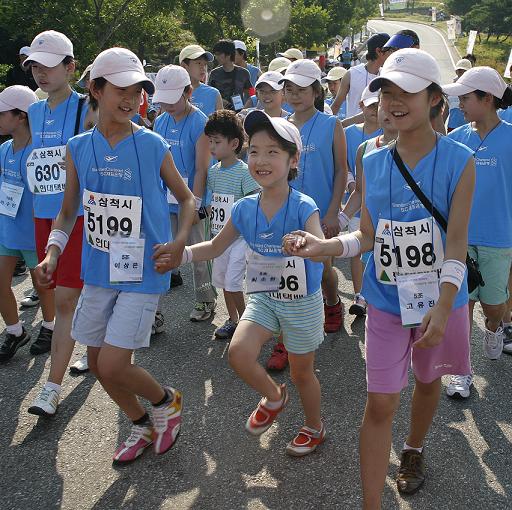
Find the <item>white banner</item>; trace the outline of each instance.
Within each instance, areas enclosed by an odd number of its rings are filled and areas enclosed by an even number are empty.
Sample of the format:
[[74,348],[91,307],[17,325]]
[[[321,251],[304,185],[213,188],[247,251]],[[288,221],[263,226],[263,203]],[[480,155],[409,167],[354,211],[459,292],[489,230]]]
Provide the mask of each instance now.
[[432,22],[436,22],[437,20],[437,9],[436,7],[432,7],[431,10],[431,18]]
[[380,15],[382,17],[384,17],[384,12],[383,3],[379,3]]
[[511,77],[512,58],[512,48],[509,55],[509,58],[507,64],[505,68],[504,77],[510,79]]
[[453,41],[456,39],[456,23],[455,19],[451,19],[446,22],[447,24],[447,34],[448,40]]
[[455,17],[455,28],[456,36],[460,36],[462,32],[461,23],[461,18],[459,17]]
[[476,37],[478,32],[475,30],[471,30],[469,34],[467,46],[466,51],[467,54],[472,54],[476,40]]
[[389,4],[395,4],[406,3],[406,0],[389,0]]
[[260,67],[260,39],[256,39],[255,41],[256,55],[256,66],[259,67]]

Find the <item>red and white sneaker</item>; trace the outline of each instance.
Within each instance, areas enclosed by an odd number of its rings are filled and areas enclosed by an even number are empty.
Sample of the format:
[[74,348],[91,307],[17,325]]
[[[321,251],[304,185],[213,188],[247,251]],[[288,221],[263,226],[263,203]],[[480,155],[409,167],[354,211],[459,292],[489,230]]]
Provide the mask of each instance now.
[[280,385],[281,393],[281,404],[279,408],[275,409],[270,409],[263,404],[264,399],[261,399],[258,405],[248,419],[245,426],[246,430],[251,434],[256,436],[262,434],[269,429],[279,413],[283,410],[287,403],[289,398],[285,384]]
[[324,442],[326,433],[323,423],[320,431],[315,430],[307,426],[303,426],[293,440],[286,446],[286,453],[292,456],[304,456],[313,452],[318,446]]
[[282,371],[287,367],[288,363],[288,353],[285,346],[283,342],[279,342],[275,345],[270,357],[267,362],[267,369],[269,370]]
[[324,331],[327,333],[334,333],[338,331],[342,328],[344,320],[344,306],[339,297],[339,300],[337,304],[331,306],[324,303],[324,315],[325,313]]
[[166,391],[173,395],[173,400],[159,407],[153,407],[152,415],[153,419],[153,435],[154,449],[156,454],[162,454],[168,451],[174,444],[179,434],[181,426],[182,398],[182,392],[169,387],[165,387]]
[[151,445],[153,441],[152,439],[153,427],[151,426],[145,426],[133,425],[129,436],[118,448],[115,452],[113,458],[113,465],[119,465],[129,463],[137,459],[144,451],[147,447]]

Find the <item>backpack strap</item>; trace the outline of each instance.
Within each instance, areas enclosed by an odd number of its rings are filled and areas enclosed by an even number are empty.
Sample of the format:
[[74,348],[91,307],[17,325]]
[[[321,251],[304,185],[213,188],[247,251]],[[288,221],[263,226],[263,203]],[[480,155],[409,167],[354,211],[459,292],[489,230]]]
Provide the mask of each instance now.
[[80,95],[78,103],[77,111],[76,115],[74,131],[74,135],[72,136],[76,136],[79,132],[80,128],[80,123],[82,110],[85,102],[86,100],[86,96],[84,95]]

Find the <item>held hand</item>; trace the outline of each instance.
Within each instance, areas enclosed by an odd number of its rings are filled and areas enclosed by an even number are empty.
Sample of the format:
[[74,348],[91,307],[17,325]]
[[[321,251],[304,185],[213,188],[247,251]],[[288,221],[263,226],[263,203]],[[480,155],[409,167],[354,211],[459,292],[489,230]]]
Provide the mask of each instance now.
[[442,342],[450,312],[436,305],[424,316],[420,329],[423,333],[420,339],[413,344],[414,347],[423,348],[431,348],[437,346]]
[[41,287],[46,288],[50,287],[54,283],[52,278],[55,270],[57,266],[57,258],[49,254],[47,254],[44,260],[35,267],[35,277],[37,282]]
[[322,249],[322,240],[307,232],[298,230],[284,236],[282,242],[283,251],[290,256],[298,256],[304,258],[323,256]]
[[338,218],[337,214],[327,214],[321,221],[322,227],[324,234],[327,239],[334,237],[340,232],[340,227]]
[[159,244],[154,247],[154,253],[152,257],[155,261],[155,265],[154,267],[157,272],[162,274],[179,266],[183,257],[184,243],[173,242],[171,243]]

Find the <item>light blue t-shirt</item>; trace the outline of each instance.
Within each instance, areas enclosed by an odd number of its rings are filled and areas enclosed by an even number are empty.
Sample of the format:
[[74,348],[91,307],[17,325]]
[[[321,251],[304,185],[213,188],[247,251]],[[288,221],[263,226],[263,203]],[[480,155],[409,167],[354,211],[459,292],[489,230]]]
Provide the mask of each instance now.
[[[362,157],[365,177],[365,203],[375,230],[380,219],[404,222],[410,222],[432,217],[431,213],[427,211],[405,181],[393,160],[391,149],[387,146],[370,152]],[[418,162],[411,174],[427,197],[445,218],[448,218],[453,195],[464,169],[472,155],[466,147],[446,137],[439,137],[437,145],[437,157],[435,148]],[[384,266],[387,257],[393,257],[393,241],[390,221],[388,233],[382,239],[382,251],[376,250],[368,261],[364,272],[362,293],[367,301],[380,310],[400,316],[400,310],[397,289],[395,285],[384,284],[377,280],[375,260],[379,256]],[[468,302],[467,284],[463,283],[456,297],[453,308],[458,308]],[[408,250],[401,254],[402,263],[415,267],[413,259],[409,259]],[[446,235],[439,225],[444,248],[446,244]],[[396,236],[403,235],[403,231],[396,231],[394,226]]]
[[457,107],[449,109],[449,114],[447,123],[447,127],[451,130],[455,129],[468,123],[467,122],[464,117],[464,115],[461,109]]
[[247,64],[247,69],[249,72],[250,76],[250,80],[253,87],[255,87],[256,82],[258,78],[261,73],[261,70],[257,67],[251,64]]
[[504,121],[512,124],[512,107],[510,107],[504,110],[499,110],[498,114],[500,118]]
[[[283,257],[282,250],[282,236],[295,230],[304,230],[307,221],[318,209],[311,198],[291,188],[288,198],[270,221],[268,221],[259,204],[260,195],[256,194],[245,197],[236,202],[233,207],[231,217],[232,223],[242,236],[251,249],[262,255],[272,257]],[[323,268],[323,264],[306,259],[305,264],[308,296],[320,289]]]
[[35,241],[33,211],[33,196],[29,189],[27,180],[26,167],[27,158],[34,146],[30,145],[19,149],[13,154],[13,140],[9,140],[0,145],[0,188],[5,183],[23,187],[24,189],[17,213],[15,218],[0,213],[0,244],[6,248],[14,250],[35,250]]
[[[338,119],[342,120],[346,118],[346,101],[344,101],[341,106],[339,110],[337,115],[336,115]],[[331,97],[332,98],[327,98],[324,102],[330,106],[331,106],[334,101],[335,98]]]
[[[182,176],[188,179],[188,186],[192,191],[196,172],[196,143],[204,132],[204,128],[207,121],[206,115],[199,110],[195,109],[176,123],[174,117],[164,112],[156,119],[153,130],[164,138],[170,146],[170,150],[176,167]],[[169,211],[176,214],[180,208],[177,204],[169,204]]]
[[[47,99],[35,103],[30,106],[28,112],[29,123],[31,128],[33,148],[50,147],[65,145],[74,134],[78,106],[80,95],[74,90],[71,95],[52,111],[48,108]],[[39,218],[55,219],[60,209],[64,192],[48,195],[34,194],[34,217]],[[81,119],[79,125],[79,133],[84,131],[84,123],[88,108],[87,101],[82,105]],[[84,214],[81,209],[79,215]]]
[[213,87],[202,83],[198,87],[194,89],[192,93],[191,100],[192,104],[198,108],[207,116],[211,115],[215,110],[216,112],[217,99],[220,95],[219,91]]
[[[85,227],[82,249],[82,264],[81,277],[84,283],[123,291],[156,294],[164,293],[169,287],[171,273],[160,274],[155,271],[152,257],[155,244],[168,242],[170,235],[170,219],[167,206],[166,193],[161,184],[160,169],[168,148],[167,143],[158,135],[142,127],[119,142],[112,148],[99,130],[95,129],[88,131],[69,140],[68,149],[75,165],[80,185],[80,198],[85,190],[96,193],[142,197],[141,237],[145,237],[143,278],[141,283],[110,284],[110,276],[109,253],[92,247],[88,242]],[[95,221],[86,211],[84,222]],[[119,207],[124,207],[120,200]]]
[[317,111],[300,129],[303,148],[300,156],[298,177],[289,183],[295,189],[313,198],[320,211],[320,219],[325,216],[331,202],[334,182],[334,160],[333,151],[334,133],[337,120],[335,116],[330,115]]
[[512,161],[512,125],[502,122],[482,140],[471,124],[467,124],[449,133],[449,137],[469,147],[475,155],[476,171],[475,188],[469,226],[468,241],[470,245],[503,248],[512,248],[512,181],[510,172]]

